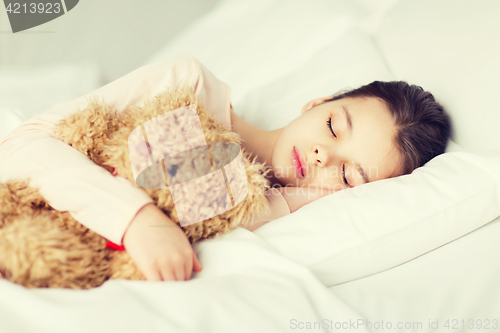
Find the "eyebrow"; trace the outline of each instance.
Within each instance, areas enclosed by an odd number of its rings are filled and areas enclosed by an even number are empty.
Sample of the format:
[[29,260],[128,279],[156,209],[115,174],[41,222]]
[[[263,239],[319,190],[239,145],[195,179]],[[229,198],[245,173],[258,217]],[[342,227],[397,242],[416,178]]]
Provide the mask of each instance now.
[[[347,106],[343,105],[342,104],[342,108],[344,111],[345,116],[347,123],[347,128],[349,128],[349,135],[352,135],[352,123],[351,114],[349,113],[349,109],[347,109]],[[369,183],[370,181],[366,175],[365,169],[359,164],[356,164],[356,169],[357,167],[359,173],[363,178],[363,182],[364,180],[365,184]]]
[[350,114],[346,106],[344,105],[342,105],[342,107],[344,111],[346,118],[350,136],[352,133],[352,122]]
[[365,183],[365,184],[370,182],[367,177],[363,167],[361,165],[357,164],[356,165],[358,171],[361,175],[362,176]]
[[[352,131],[353,129],[351,116],[349,112],[347,107],[344,105],[342,105],[346,118],[347,123],[349,131],[349,134],[352,135]],[[363,167],[359,164],[356,164],[357,169],[363,179],[365,184],[370,182],[367,177]]]

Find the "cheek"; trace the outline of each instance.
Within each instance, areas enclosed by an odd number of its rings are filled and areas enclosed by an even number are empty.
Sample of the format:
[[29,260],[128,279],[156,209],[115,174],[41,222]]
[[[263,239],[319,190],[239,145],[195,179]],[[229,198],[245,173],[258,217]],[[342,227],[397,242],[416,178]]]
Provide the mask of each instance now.
[[286,159],[286,153],[289,148],[293,147],[293,139],[289,134],[287,131],[283,130],[281,134],[276,141],[273,148],[272,155],[272,163],[273,165],[277,164],[278,165],[283,164]]
[[309,178],[308,179],[308,184],[314,187],[325,188],[323,189],[338,191],[346,188],[341,180],[341,169],[333,167],[327,170],[320,168],[313,168]]
[[280,139],[279,137],[278,139],[275,143],[272,153],[270,157],[271,159],[270,161],[266,161],[267,166],[271,168],[274,175],[276,178],[277,171],[279,176],[280,175],[279,170],[283,170],[283,162],[282,151]]

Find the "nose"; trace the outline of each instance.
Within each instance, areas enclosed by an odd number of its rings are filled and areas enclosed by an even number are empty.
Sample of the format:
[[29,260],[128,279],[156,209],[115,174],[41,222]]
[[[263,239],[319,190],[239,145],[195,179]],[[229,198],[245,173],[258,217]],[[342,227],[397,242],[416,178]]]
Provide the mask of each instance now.
[[332,161],[333,157],[332,147],[327,148],[323,146],[318,144],[318,145],[313,146],[313,157],[312,161],[314,165],[315,164],[319,167],[326,167],[330,165],[332,165]]

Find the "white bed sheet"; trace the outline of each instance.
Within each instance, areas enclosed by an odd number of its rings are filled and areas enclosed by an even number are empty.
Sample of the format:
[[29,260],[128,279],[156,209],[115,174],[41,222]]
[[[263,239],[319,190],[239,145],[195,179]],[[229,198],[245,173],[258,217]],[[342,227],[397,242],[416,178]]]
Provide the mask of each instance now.
[[[354,281],[330,287],[330,292],[358,311],[361,316],[372,322],[390,321],[412,322],[423,322],[423,329],[411,328],[403,332],[429,332],[429,321],[438,324],[438,332],[495,332],[500,330],[500,267],[498,263],[500,256],[500,217],[488,224],[448,244],[404,264],[380,273]],[[484,328],[489,320],[489,329]],[[450,327],[446,327],[447,320]]]
[[[39,289],[29,290],[0,279],[0,322],[1,332],[35,332],[39,333],[72,332],[149,332],[278,332],[297,331],[298,323],[319,322],[321,327],[316,326],[318,332],[335,332],[335,321],[361,323],[362,317],[320,283],[310,271],[279,254],[253,233],[243,228],[238,228],[233,232],[217,239],[201,241],[194,246],[203,267],[202,272],[196,273],[190,282],[158,282],[115,280],[106,282],[103,286],[88,291],[60,289]],[[368,332],[361,327],[356,332]]]

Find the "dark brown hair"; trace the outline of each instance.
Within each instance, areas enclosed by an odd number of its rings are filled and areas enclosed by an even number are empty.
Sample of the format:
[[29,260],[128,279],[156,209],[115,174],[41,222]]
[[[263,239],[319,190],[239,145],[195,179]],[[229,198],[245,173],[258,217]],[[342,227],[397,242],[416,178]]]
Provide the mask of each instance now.
[[396,127],[395,145],[403,157],[402,174],[409,174],[415,169],[423,165],[436,156],[444,152],[451,134],[451,124],[449,116],[445,113],[444,108],[438,103],[430,92],[425,91],[419,86],[409,84],[403,81],[393,81],[389,82],[375,81],[367,85],[337,95],[325,102],[337,100],[344,98],[367,97],[377,98],[385,103],[393,117]]

